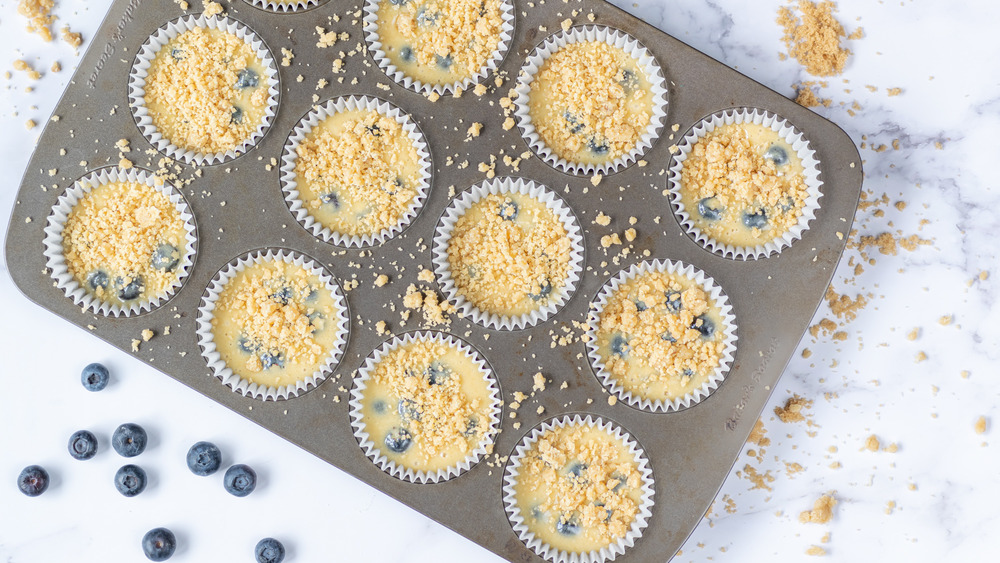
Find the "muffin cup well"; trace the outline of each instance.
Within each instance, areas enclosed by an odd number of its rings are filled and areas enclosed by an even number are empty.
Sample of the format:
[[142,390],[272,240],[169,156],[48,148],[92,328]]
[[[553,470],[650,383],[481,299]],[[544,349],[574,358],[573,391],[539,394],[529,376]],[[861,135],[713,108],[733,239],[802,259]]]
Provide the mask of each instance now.
[[[105,316],[130,316],[154,309],[170,298],[181,286],[192,268],[195,256],[196,232],[194,217],[183,197],[177,189],[165,182],[157,183],[156,178],[152,173],[136,168],[124,170],[114,166],[95,171],[79,179],[59,197],[49,216],[44,239],[46,265],[56,285],[70,298],[85,311],[89,310]],[[153,296],[144,301],[138,301],[124,307],[99,300],[78,283],[67,267],[64,256],[63,237],[65,223],[78,202],[88,193],[99,186],[118,182],[126,182],[143,184],[167,197],[176,207],[184,224],[186,242],[183,253],[177,266],[178,278],[164,294]]]
[[[554,193],[541,184],[519,178],[504,177],[485,181],[474,186],[457,197],[443,213],[435,232],[432,259],[439,284],[446,297],[462,315],[485,327],[506,330],[520,329],[533,326],[557,313],[573,295],[579,282],[583,267],[584,250],[582,232],[578,220],[566,203]],[[519,193],[536,198],[548,207],[560,221],[567,232],[571,246],[567,278],[558,298],[540,308],[518,316],[503,316],[483,311],[460,294],[451,273],[448,248],[456,222],[469,208],[489,194]]]
[[[334,99],[314,108],[300,120],[287,140],[283,149],[280,180],[282,192],[290,210],[300,224],[317,238],[338,246],[357,247],[380,245],[398,234],[407,227],[422,209],[430,187],[432,166],[428,145],[423,134],[409,115],[388,102],[368,96],[348,96]],[[336,232],[316,221],[301,201],[296,178],[297,149],[311,131],[325,119],[335,114],[355,110],[370,110],[395,120],[401,125],[416,149],[420,167],[417,193],[397,224],[379,232],[360,235],[350,235]]]
[[[269,249],[250,252],[240,257],[220,270],[209,284],[197,313],[197,330],[198,344],[210,370],[223,383],[244,396],[264,400],[288,399],[299,395],[319,385],[336,369],[345,351],[349,334],[349,314],[346,298],[337,281],[321,266],[312,259],[297,252],[281,249]],[[250,265],[270,261],[280,261],[302,267],[317,277],[333,297],[337,311],[335,320],[338,336],[324,362],[313,374],[298,382],[280,387],[266,386],[250,382],[233,372],[220,356],[215,342],[212,322],[218,297],[229,281]]]
[[[255,32],[242,23],[227,17],[206,17],[201,15],[183,17],[170,21],[151,35],[139,50],[129,76],[128,97],[133,116],[143,136],[160,152],[173,159],[196,165],[212,165],[232,160],[247,152],[258,143],[273,123],[277,109],[279,94],[279,78],[276,64],[268,48]],[[261,122],[249,138],[245,139],[235,148],[225,152],[203,153],[179,147],[161,133],[154,124],[145,102],[145,89],[150,67],[160,49],[177,36],[196,27],[222,30],[234,34],[250,46],[266,70],[265,78],[268,89],[268,104]]]
[[[624,553],[640,537],[652,514],[651,509],[654,503],[654,481],[651,467],[644,451],[628,432],[618,425],[590,415],[583,417],[578,414],[553,418],[537,426],[521,440],[510,457],[504,472],[503,500],[508,517],[514,531],[522,542],[542,558],[558,563],[600,563],[611,560]],[[624,537],[604,548],[588,552],[568,552],[556,549],[545,543],[532,532],[526,524],[518,506],[515,489],[523,458],[537,441],[548,431],[567,427],[584,425],[604,431],[616,439],[621,440],[632,454],[642,476],[642,493],[638,511],[629,530]]]
[[[673,162],[669,170],[668,190],[670,194],[672,207],[682,227],[699,243],[709,251],[730,258],[746,260],[764,258],[780,252],[800,238],[814,218],[819,206],[823,182],[819,179],[818,160],[816,154],[803,134],[783,118],[763,110],[752,108],[737,108],[718,112],[703,119],[689,130],[677,145],[678,150],[673,156]],[[683,164],[697,142],[720,126],[751,122],[772,129],[795,150],[802,163],[807,194],[798,222],[781,236],[762,245],[751,247],[738,247],[716,241],[696,227],[691,215],[692,211],[685,208],[681,196]]]
[[[469,344],[454,336],[435,331],[419,331],[402,334],[386,341],[368,357],[355,376],[354,383],[351,393],[351,424],[360,446],[370,460],[385,472],[399,479],[416,483],[438,483],[457,477],[467,471],[489,452],[488,448],[493,444],[499,429],[502,406],[499,389],[494,374],[481,354]],[[452,346],[473,359],[487,383],[491,402],[488,428],[479,444],[465,459],[445,469],[429,472],[405,467],[396,463],[383,454],[379,446],[372,441],[366,427],[362,410],[362,402],[367,383],[378,363],[388,354],[404,345],[427,340]]]
[[433,92],[439,95],[453,94],[458,90],[465,91],[475,86],[498,68],[509,48],[514,29],[515,16],[512,0],[500,0],[500,13],[502,20],[499,42],[491,57],[487,61],[476,73],[462,80],[447,84],[428,84],[409,76],[393,64],[383,49],[378,28],[378,9],[380,0],[365,0],[363,26],[368,49],[380,69],[393,80],[404,87],[426,95]]
[[[606,389],[631,406],[651,412],[669,412],[684,409],[696,404],[708,396],[721,384],[733,363],[737,340],[735,318],[727,297],[713,279],[700,270],[688,264],[667,260],[654,260],[639,263],[626,270],[622,270],[618,275],[607,282],[591,304],[591,312],[588,319],[587,344],[588,356],[595,373]],[[723,333],[725,345],[718,365],[706,381],[698,388],[686,395],[668,401],[645,398],[626,390],[607,369],[598,352],[597,333],[601,316],[609,299],[622,284],[649,272],[659,272],[683,276],[697,283],[719,309],[725,328]]]
[[[666,115],[667,103],[667,85],[659,63],[651,53],[635,39],[624,32],[607,27],[590,25],[577,27],[551,35],[530,54],[521,67],[516,88],[515,113],[522,136],[533,151],[549,165],[563,172],[580,175],[607,174],[616,172],[632,164],[644,154],[657,139]],[[615,160],[597,165],[572,162],[556,155],[537,134],[529,109],[531,84],[548,57],[570,44],[590,41],[605,42],[626,52],[636,60],[650,82],[653,95],[650,122],[635,145],[631,150]]]
[[284,2],[273,0],[245,0],[250,4],[255,7],[271,12],[284,13],[296,12],[310,9],[318,6],[327,0],[299,0],[292,2]]

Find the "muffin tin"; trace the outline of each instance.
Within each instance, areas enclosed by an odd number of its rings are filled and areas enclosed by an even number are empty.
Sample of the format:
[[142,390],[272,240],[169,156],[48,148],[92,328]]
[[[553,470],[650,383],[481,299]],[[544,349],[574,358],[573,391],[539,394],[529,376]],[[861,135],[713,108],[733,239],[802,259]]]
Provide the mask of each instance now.
[[[172,1],[139,7],[139,0],[116,0],[56,109],[57,120],[48,122],[22,180],[6,237],[6,259],[14,283],[34,302],[511,561],[542,561],[518,537],[504,512],[503,491],[506,456],[538,425],[559,415],[595,416],[622,426],[649,456],[656,492],[647,528],[618,561],[660,561],[675,553],[704,515],[732,465],[825,292],[851,230],[862,182],[861,159],[850,138],[837,126],[601,0],[534,3],[515,0],[515,32],[499,71],[504,86],[495,88],[490,74],[487,95],[443,96],[435,102],[387,78],[366,51],[360,4],[346,8],[339,2],[310,3],[307,9],[281,13],[256,8],[251,0],[230,0],[226,14],[256,32],[276,57],[283,47],[295,52],[290,66],[280,66],[280,103],[268,131],[252,148],[224,164],[195,168],[178,161],[168,165],[184,182],[179,186],[197,221],[198,241],[191,273],[171,299],[150,312],[118,318],[83,311],[54,284],[45,264],[43,230],[59,196],[79,178],[120,161],[116,140],[129,139],[133,150],[125,155],[139,167],[156,170],[164,156],[146,141],[129,108],[129,73],[142,44],[162,26],[185,14]],[[571,299],[547,320],[524,330],[492,330],[456,314],[445,330],[476,346],[495,372],[505,405],[494,453],[460,476],[439,484],[416,484],[388,475],[366,457],[351,429],[349,402],[353,374],[387,337],[376,332],[375,322],[384,319],[395,334],[421,327],[418,312],[400,327],[401,296],[409,284],[439,289],[416,279],[422,268],[432,268],[432,241],[440,216],[455,196],[486,179],[477,164],[488,161],[496,154],[496,177],[515,176],[546,185],[566,201],[584,228],[584,272]],[[668,84],[665,126],[640,165],[634,163],[592,185],[590,177],[562,173],[535,156],[521,160],[517,172],[503,164],[501,152],[514,158],[530,149],[516,126],[505,132],[499,100],[513,87],[526,56],[565,20],[587,26],[591,12],[595,23],[629,33],[657,58]],[[736,357],[723,383],[699,403],[676,412],[654,413],[611,402],[589,362],[580,327],[605,281],[641,260],[668,259],[693,265],[713,278],[728,296],[738,327]],[[316,388],[294,398],[265,401],[235,393],[213,376],[197,344],[196,312],[214,276],[239,256],[264,248],[289,249],[315,259],[343,284],[356,278],[360,285],[346,294],[350,312],[350,340],[335,372]],[[711,252],[687,235],[674,214],[667,190],[672,147],[703,117],[735,106],[758,108],[785,118],[803,133],[815,151],[823,186],[816,216],[800,239],[770,257],[744,261]],[[297,222],[282,194],[280,162],[285,143],[301,118],[324,101],[353,93],[378,97],[411,114],[427,140],[433,165],[431,188],[422,209],[405,230],[383,244],[363,249],[338,247],[318,239]],[[639,233],[628,256],[616,258],[622,247],[602,248],[600,237],[632,227]],[[532,375],[541,370],[548,384],[510,417],[513,391],[532,392]],[[351,36],[327,49],[317,48],[316,25]],[[331,73],[332,59],[354,50],[341,74]],[[158,334],[133,353],[132,343],[147,328]],[[466,131],[474,121],[483,123],[483,134],[466,142]],[[593,223],[599,211],[613,217],[608,228]],[[388,286],[372,285],[378,272],[391,276]],[[576,338],[553,347],[552,341],[571,332]]]

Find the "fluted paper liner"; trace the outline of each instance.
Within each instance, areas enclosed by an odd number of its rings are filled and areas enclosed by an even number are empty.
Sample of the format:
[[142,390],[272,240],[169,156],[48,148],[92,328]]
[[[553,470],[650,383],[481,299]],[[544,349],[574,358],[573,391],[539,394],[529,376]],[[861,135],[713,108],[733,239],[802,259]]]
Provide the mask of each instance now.
[[[653,55],[633,37],[621,31],[604,26],[589,25],[577,27],[551,35],[530,54],[521,67],[516,88],[517,96],[514,101],[516,108],[515,113],[522,136],[534,152],[548,164],[563,172],[582,175],[607,174],[616,172],[632,164],[644,154],[657,139],[665,117],[668,100],[666,83],[661,67]],[[643,70],[650,84],[653,95],[650,122],[632,149],[615,160],[599,164],[575,163],[560,157],[553,152],[538,135],[532,121],[529,109],[530,86],[539,70],[550,56],[569,44],[590,41],[605,42],[624,51],[634,58]]]
[[[699,269],[685,263],[666,260],[643,261],[621,272],[605,284],[592,303],[588,323],[586,344],[589,358],[595,373],[606,389],[621,400],[636,408],[654,412],[668,412],[681,410],[696,404],[708,396],[723,382],[733,363],[737,341],[735,317],[727,297],[713,279]],[[690,279],[700,286],[712,303],[718,306],[724,327],[723,334],[724,348],[717,367],[701,386],[686,395],[668,401],[645,398],[624,389],[616,377],[609,372],[598,351],[597,334],[601,315],[609,299],[622,284],[650,272],[659,272],[678,275]]]
[[[314,108],[300,120],[286,142],[283,150],[280,181],[285,200],[296,219],[304,228],[320,239],[338,246],[353,247],[379,245],[395,236],[408,226],[421,210],[430,188],[431,174],[431,160],[428,146],[423,134],[409,115],[388,102],[368,96],[348,96],[334,99]],[[325,119],[335,114],[355,110],[372,110],[397,121],[412,142],[416,150],[420,169],[416,189],[417,193],[398,222],[394,225],[379,232],[360,235],[352,235],[336,232],[317,221],[303,204],[296,179],[297,149],[311,131]]]
[[496,71],[508,50],[514,30],[515,19],[512,0],[500,0],[501,29],[498,44],[492,55],[476,73],[462,80],[447,84],[428,84],[409,76],[393,64],[383,49],[378,29],[378,7],[381,0],[365,0],[364,8],[363,27],[368,50],[378,66],[386,75],[399,84],[414,91],[427,95],[433,92],[439,95],[454,94],[456,90],[466,91],[478,84],[492,72]]
[[295,12],[310,9],[318,6],[326,0],[300,0],[293,2],[283,2],[272,0],[246,0],[252,5],[258,8],[272,12],[282,13]]
[[[487,448],[493,444],[499,429],[502,404],[495,376],[483,357],[474,347],[455,336],[436,331],[415,331],[396,336],[385,342],[368,357],[355,376],[351,396],[351,424],[360,446],[370,460],[385,472],[399,479],[420,484],[443,482],[459,476],[467,471],[489,452]],[[380,446],[372,441],[367,431],[362,410],[362,402],[367,383],[377,365],[386,355],[402,346],[416,342],[429,340],[454,347],[474,361],[487,383],[491,403],[488,427],[477,447],[464,459],[448,468],[430,472],[408,468],[396,463],[383,454]]]
[[[689,130],[677,146],[679,150],[674,154],[669,173],[668,187],[671,197],[672,206],[683,228],[698,242],[710,251],[728,258],[741,259],[759,259],[778,253],[799,239],[812,221],[819,206],[823,181],[819,179],[818,158],[808,141],[797,129],[784,119],[770,112],[753,108],[737,108],[718,112],[705,118]],[[772,129],[795,150],[802,163],[807,194],[798,222],[782,235],[762,245],[751,247],[738,247],[716,241],[696,227],[691,215],[682,202],[680,190],[683,165],[694,146],[699,140],[719,126],[751,122]]]
[[[272,124],[277,110],[279,91],[278,73],[276,64],[268,48],[258,36],[244,24],[228,17],[208,17],[191,15],[170,21],[151,35],[138,52],[129,77],[128,93],[129,103],[134,118],[143,136],[160,152],[173,159],[196,165],[212,165],[232,160],[245,153],[257,144]],[[160,49],[177,36],[196,27],[216,29],[232,33],[250,45],[266,70],[264,78],[268,87],[268,104],[261,122],[249,138],[245,139],[235,148],[225,152],[203,153],[179,147],[166,137],[156,128],[145,104],[145,88],[150,66]]]
[[[485,181],[472,187],[453,200],[442,216],[435,232],[432,259],[439,284],[446,297],[462,315],[485,327],[506,330],[520,329],[533,326],[557,313],[575,292],[582,272],[584,252],[582,232],[577,219],[567,204],[553,192],[540,184],[519,178],[504,177]],[[447,252],[456,221],[473,205],[488,194],[519,193],[533,197],[547,206],[561,222],[567,233],[571,246],[567,276],[556,299],[549,299],[547,304],[528,313],[516,316],[503,316],[483,311],[460,294],[452,276]]]
[[[117,167],[110,167],[95,171],[79,179],[59,197],[48,218],[44,241],[46,265],[56,285],[70,298],[85,311],[89,310],[102,315],[116,317],[133,315],[154,309],[170,298],[179,289],[190,272],[195,258],[196,229],[193,215],[179,191],[167,182],[157,183],[153,174],[138,168],[124,170]],[[80,285],[69,271],[64,258],[63,235],[66,220],[79,201],[99,185],[124,182],[143,184],[167,197],[177,209],[184,224],[186,244],[177,267],[177,279],[163,294],[152,296],[145,300],[136,300],[127,306],[108,303],[100,300]]]
[[[295,251],[280,249],[269,249],[249,252],[223,268],[208,285],[197,314],[197,330],[198,344],[212,374],[233,390],[245,396],[262,400],[276,400],[293,398],[319,385],[335,370],[343,356],[349,335],[349,317],[346,299],[342,290],[335,279],[322,267],[312,259]],[[335,324],[338,335],[325,361],[313,374],[298,382],[280,387],[266,386],[251,382],[234,373],[222,359],[215,344],[212,323],[218,297],[229,281],[250,265],[271,261],[282,261],[302,267],[317,277],[333,297],[336,308]]]
[[[654,503],[654,481],[651,467],[644,451],[628,432],[616,424],[591,415],[584,417],[578,414],[551,419],[537,426],[522,439],[511,456],[505,469],[503,493],[506,513],[514,531],[522,542],[542,558],[557,563],[600,563],[613,560],[624,553],[640,537],[652,514],[651,509]],[[637,513],[630,528],[624,537],[604,548],[587,552],[569,552],[553,548],[536,536],[525,523],[517,502],[515,487],[523,458],[537,441],[548,431],[568,427],[584,425],[598,429],[623,442],[632,454],[642,476],[642,492]]]

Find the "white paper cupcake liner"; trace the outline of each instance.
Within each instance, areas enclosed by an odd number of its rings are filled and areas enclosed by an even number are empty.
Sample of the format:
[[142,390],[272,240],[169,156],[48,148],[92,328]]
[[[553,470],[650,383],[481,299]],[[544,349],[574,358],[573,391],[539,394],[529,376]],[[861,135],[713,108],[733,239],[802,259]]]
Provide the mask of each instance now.
[[[616,172],[630,165],[643,155],[657,139],[665,117],[668,100],[666,83],[661,67],[653,55],[635,39],[626,33],[608,27],[591,25],[576,27],[551,35],[530,54],[521,67],[516,88],[515,113],[522,136],[534,152],[548,164],[563,172],[580,175],[607,174]],[[529,98],[531,84],[548,57],[569,44],[587,41],[601,41],[623,50],[636,60],[650,82],[653,96],[650,122],[634,147],[628,152],[615,160],[600,164],[575,163],[560,157],[553,152],[538,135],[529,112]]]
[[[669,412],[689,408],[711,394],[724,380],[733,362],[737,344],[736,321],[727,297],[713,279],[702,271],[688,264],[667,260],[652,260],[636,264],[609,280],[591,303],[591,313],[588,319],[587,344],[588,356],[597,377],[610,392],[633,407],[652,412]],[[622,284],[650,272],[659,272],[678,275],[690,279],[700,286],[714,304],[718,306],[724,327],[723,333],[724,347],[717,368],[702,385],[688,394],[669,401],[644,398],[625,389],[608,370],[598,351],[597,334],[601,315],[609,299]]]
[[[818,208],[823,182],[819,179],[818,160],[816,154],[803,134],[783,118],[763,110],[752,108],[735,108],[718,112],[703,119],[689,130],[677,146],[679,150],[673,156],[673,163],[670,168],[668,184],[672,206],[682,226],[694,239],[711,252],[730,258],[746,260],[764,258],[781,251],[800,238],[813,219]],[[802,163],[807,194],[798,222],[782,235],[765,244],[752,247],[740,247],[722,243],[713,239],[696,227],[690,213],[683,204],[680,191],[683,163],[699,140],[719,126],[751,122],[772,129],[795,150]]]
[[[338,365],[343,356],[349,336],[349,314],[347,302],[343,292],[336,280],[321,266],[312,259],[295,251],[280,249],[265,249],[251,252],[240,257],[223,268],[213,279],[207,287],[197,314],[197,334],[199,346],[211,372],[228,387],[246,397],[267,400],[290,399],[316,387],[330,375]],[[337,309],[335,321],[338,336],[324,363],[310,376],[293,384],[278,387],[261,385],[242,378],[225,363],[217,349],[212,328],[216,304],[220,294],[230,280],[250,265],[271,261],[280,261],[302,267],[317,277],[333,297]]]
[[[229,161],[248,151],[257,144],[271,126],[277,110],[279,94],[279,77],[276,64],[268,48],[256,33],[240,22],[227,17],[207,17],[202,16],[183,16],[166,24],[150,36],[139,50],[129,76],[129,104],[136,122],[143,136],[160,152],[173,159],[196,165],[211,165]],[[149,69],[160,48],[179,35],[197,27],[223,30],[235,35],[250,45],[266,70],[265,77],[267,83],[269,100],[263,118],[255,131],[235,148],[226,152],[202,153],[178,147],[168,139],[156,128],[145,104],[145,88]]]
[[272,0],[245,0],[250,4],[255,7],[271,12],[284,13],[294,12],[306,10],[316,7],[325,2],[327,0],[301,0],[294,2],[283,2]]
[[[654,503],[654,481],[651,467],[644,451],[628,432],[617,425],[597,417],[576,415],[564,415],[550,420],[537,426],[523,438],[511,456],[505,469],[503,493],[506,513],[514,531],[525,545],[546,560],[558,563],[600,563],[613,560],[626,551],[640,537],[652,514],[651,509]],[[556,549],[545,543],[532,532],[525,522],[517,502],[515,487],[524,456],[546,432],[566,427],[584,425],[604,431],[616,439],[621,440],[633,455],[643,481],[639,509],[629,530],[624,537],[602,549],[586,552],[569,552]]]
[[[409,115],[388,102],[367,96],[350,96],[336,98],[314,108],[300,120],[286,142],[283,150],[280,181],[286,202],[298,222],[316,237],[338,246],[350,247],[354,246],[361,247],[381,244],[397,235],[408,226],[421,210],[426,199],[430,186],[432,168],[429,148],[423,134]],[[373,110],[398,122],[413,143],[418,156],[420,168],[416,194],[397,224],[378,232],[361,235],[352,235],[336,232],[316,221],[299,198],[300,194],[296,178],[297,149],[314,127],[333,114],[356,110]]]
[[[499,429],[502,404],[495,376],[483,357],[474,347],[455,336],[435,331],[415,331],[396,336],[385,342],[368,357],[355,376],[351,396],[351,424],[360,446],[370,460],[385,472],[399,479],[415,483],[436,483],[449,480],[466,472],[484,456],[488,454],[487,448],[493,444]],[[491,403],[488,427],[480,443],[466,458],[448,468],[430,472],[404,467],[385,456],[379,446],[372,441],[367,431],[362,410],[362,401],[367,384],[376,366],[386,355],[400,347],[416,342],[427,340],[455,347],[474,361],[487,383]]]
[[465,91],[479,83],[491,73],[497,70],[509,47],[514,30],[515,19],[512,0],[501,0],[500,7],[502,21],[499,42],[492,56],[479,71],[463,80],[448,84],[428,84],[407,75],[392,63],[383,49],[378,29],[378,8],[380,0],[365,0],[364,8],[363,27],[368,49],[379,67],[389,77],[400,85],[426,95],[434,92],[439,95],[452,94],[459,89]]
[[[503,330],[521,329],[533,326],[557,313],[575,292],[582,272],[584,254],[583,239],[579,222],[568,205],[561,198],[541,184],[518,178],[505,177],[485,181],[474,186],[457,197],[442,215],[435,232],[432,259],[439,284],[446,297],[462,315],[485,327]],[[534,197],[548,207],[560,221],[567,232],[571,246],[567,277],[557,299],[550,299],[546,305],[528,313],[516,316],[503,316],[483,311],[460,294],[452,277],[448,253],[448,247],[456,222],[469,208],[489,194],[518,193]]]
[[[48,219],[44,239],[46,266],[56,285],[83,310],[114,317],[129,316],[154,309],[170,298],[181,286],[189,274],[195,260],[196,229],[194,216],[179,191],[166,181],[158,185],[153,174],[138,168],[123,170],[116,166],[95,171],[79,179],[59,197]],[[142,302],[138,300],[126,306],[101,301],[79,284],[69,271],[64,257],[63,232],[68,216],[80,200],[98,186],[118,182],[126,182],[143,184],[164,195],[175,205],[184,224],[186,244],[177,267],[178,278],[163,294],[152,296]]]

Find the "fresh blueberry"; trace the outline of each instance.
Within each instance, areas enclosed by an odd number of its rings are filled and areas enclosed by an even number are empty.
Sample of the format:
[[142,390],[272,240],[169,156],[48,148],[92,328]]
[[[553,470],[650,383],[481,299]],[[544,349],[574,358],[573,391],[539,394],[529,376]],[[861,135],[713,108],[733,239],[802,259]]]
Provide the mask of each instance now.
[[694,371],[689,368],[685,368],[682,373],[683,377],[684,376],[690,377],[694,375]]
[[661,335],[661,339],[668,342],[672,343],[676,342],[676,339],[672,334],[669,329],[668,330],[662,333]]
[[146,472],[141,468],[133,464],[129,464],[119,468],[115,475],[115,485],[117,490],[125,497],[133,497],[139,494],[145,489],[147,483]]
[[515,221],[519,212],[519,207],[517,203],[511,200],[506,200],[500,204],[498,214],[503,220],[511,221]]
[[436,360],[434,360],[425,371],[428,381],[430,385],[439,385],[444,383],[451,375],[451,371],[447,366]]
[[147,435],[144,429],[139,425],[132,423],[127,423],[119,426],[113,434],[111,442],[114,449],[118,454],[124,457],[134,457],[140,455],[145,449],[147,442]]
[[93,433],[85,430],[81,430],[72,434],[69,440],[68,447],[68,451],[73,458],[79,460],[88,460],[92,458],[96,455],[98,447],[97,440]]
[[675,314],[680,312],[682,308],[682,302],[681,293],[677,292],[667,293],[665,304],[667,311]]
[[404,398],[399,401],[397,405],[397,411],[404,423],[406,423],[412,420],[420,420],[421,414],[417,407],[416,402],[411,399]]
[[175,48],[171,50],[171,56],[175,61],[179,61],[184,59],[183,58],[184,53],[183,50],[178,48]]
[[[138,298],[141,294],[144,288],[144,279],[140,276],[136,275],[126,284],[120,287],[118,294],[119,299],[123,301],[128,301]],[[120,279],[118,281],[118,285],[124,284],[124,280]]]
[[172,556],[176,548],[176,539],[173,533],[168,529],[160,527],[151,530],[145,534],[142,540],[142,548],[145,555],[149,560],[158,562],[167,560]]
[[340,206],[339,197],[333,192],[321,194],[320,199],[323,204],[328,204],[332,205],[334,209],[338,209]]
[[764,158],[772,161],[777,166],[783,166],[789,162],[789,158],[787,152],[781,147],[777,145],[771,145],[765,153]]
[[280,352],[276,353],[270,352],[266,352],[260,355],[260,359],[263,371],[275,366],[282,368],[284,367],[284,354]]
[[365,127],[366,131],[372,135],[372,136],[379,137],[381,136],[381,128],[376,124],[374,123]]
[[237,345],[243,352],[250,353],[254,353],[257,347],[253,345],[250,340],[243,336],[238,339]]
[[753,228],[762,229],[768,224],[768,219],[763,209],[753,213],[744,213],[742,221],[747,228]]
[[243,464],[238,464],[230,467],[226,472],[224,476],[224,486],[226,490],[233,495],[239,497],[244,497],[250,494],[256,488],[256,474],[254,470],[248,466]]
[[556,529],[559,534],[570,536],[575,536],[580,532],[580,528],[574,519],[570,518],[568,519],[561,517],[556,524]]
[[317,326],[317,321],[323,319],[324,315],[319,311],[313,311],[307,315],[308,321],[309,319],[310,326]]
[[157,247],[153,254],[151,261],[153,267],[162,270],[170,272],[179,264],[180,254],[178,250],[175,246],[161,242]]
[[782,212],[786,212],[794,208],[796,204],[792,197],[786,197],[784,202],[779,203],[779,207]]
[[610,350],[613,355],[624,357],[628,355],[628,341],[622,334],[618,333],[613,336],[610,343]]
[[87,276],[86,281],[92,290],[97,290],[98,288],[107,289],[109,282],[108,274],[102,270],[94,270]]
[[49,484],[49,476],[46,470],[37,465],[26,466],[19,475],[17,481],[18,489],[24,494],[30,497],[34,497],[42,494],[47,488]]
[[237,80],[234,86],[238,89],[253,88],[258,86],[259,82],[259,76],[254,70],[247,68],[238,71]]
[[415,55],[412,48],[409,46],[405,46],[400,49],[400,57],[402,61],[407,62],[411,62],[415,61]]
[[638,299],[634,301],[636,308],[639,312],[644,311],[648,309],[648,306],[642,301]]
[[605,507],[603,503],[598,502],[594,505],[604,509],[605,515],[603,520],[605,523],[610,521],[614,511]]
[[186,461],[188,467],[195,475],[204,476],[210,475],[216,472],[220,467],[222,458],[220,449],[212,443],[205,441],[200,441],[192,446],[187,452]]
[[545,514],[540,508],[540,507],[536,505],[531,508],[531,514],[534,519],[539,520],[544,520]]
[[103,390],[107,385],[109,381],[109,371],[105,366],[99,363],[91,363],[84,368],[81,373],[81,381],[86,390],[95,392]]
[[394,195],[404,186],[404,182],[402,178],[397,176],[392,182],[386,182],[379,185],[379,189],[386,193],[390,195]]
[[587,142],[588,149],[595,155],[604,155],[608,153],[609,149],[609,145],[604,141],[600,141],[594,138],[590,138]]
[[236,124],[242,124],[244,113],[242,109],[238,106],[234,106],[231,115],[231,123]]
[[439,55],[435,55],[436,64],[440,68],[446,70],[450,68],[453,62],[451,55],[443,57]]
[[410,1],[408,0],[389,0],[390,4],[399,6],[404,5]]
[[534,301],[538,301],[545,298],[550,295],[552,290],[552,286],[548,279],[543,279],[539,284],[539,288],[537,293],[529,293],[529,297]]
[[568,129],[571,134],[575,134],[579,132],[585,128],[585,124],[581,122],[573,115],[566,110],[563,115],[569,126]]
[[439,12],[429,13],[431,12],[424,7],[417,9],[416,18],[418,25],[425,26],[429,26],[435,24],[439,16]]
[[394,427],[387,432],[384,442],[387,448],[391,451],[397,453],[404,453],[410,446],[412,442],[410,433],[405,429],[397,427]]
[[721,218],[721,215],[724,209],[714,197],[701,199],[698,203],[698,211],[701,216],[709,220],[717,220]]
[[285,550],[283,544],[279,541],[273,538],[264,538],[258,542],[255,548],[255,556],[257,563],[281,563],[285,555]]
[[626,94],[630,94],[636,90],[639,86],[639,79],[636,73],[625,68],[622,72],[622,78],[619,83],[625,90]]
[[713,322],[704,315],[700,315],[694,319],[690,327],[697,330],[705,337],[709,337],[713,335],[715,330],[715,326]]
[[384,400],[379,399],[372,402],[372,409],[374,413],[379,415],[384,414],[388,411],[388,406]]
[[476,416],[472,416],[467,420],[466,429],[462,432],[466,436],[473,436],[478,432],[479,428],[479,420]]
[[611,478],[617,480],[617,482],[615,486],[611,488],[611,492],[617,492],[623,488],[626,483],[626,479],[619,473],[616,471],[612,473]]
[[287,305],[294,295],[292,288],[285,286],[270,295],[271,298],[277,301],[283,305]]
[[583,463],[578,461],[573,461],[567,469],[567,473],[577,478],[582,477],[587,468],[587,465]]

